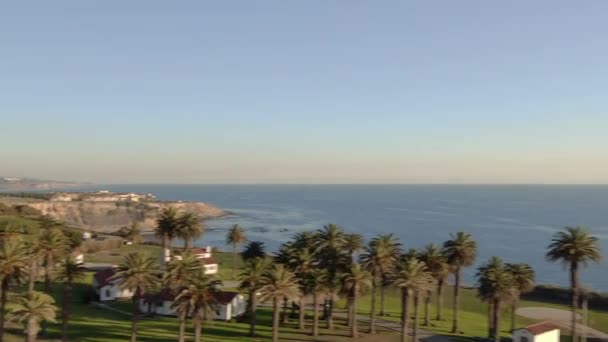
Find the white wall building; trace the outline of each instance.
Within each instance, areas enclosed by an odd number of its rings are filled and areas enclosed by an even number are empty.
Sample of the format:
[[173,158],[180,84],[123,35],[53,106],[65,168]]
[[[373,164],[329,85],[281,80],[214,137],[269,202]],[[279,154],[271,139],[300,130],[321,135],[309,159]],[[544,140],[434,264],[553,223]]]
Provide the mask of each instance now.
[[[218,303],[214,309],[212,319],[228,321],[244,314],[246,310],[246,301],[243,295],[236,292],[230,292],[220,291],[216,299]],[[176,312],[171,307],[173,303],[175,296],[170,293],[165,291],[159,295],[140,299],[139,303],[141,312],[144,313],[152,313],[167,316],[177,316]]]
[[514,330],[512,334],[513,342],[560,342],[560,330],[559,326],[549,321],[545,321],[531,325],[521,329]]
[[121,290],[119,286],[114,281],[110,279],[116,272],[113,268],[109,268],[98,272],[94,275],[92,284],[100,301],[109,301],[119,299],[125,299],[132,298],[133,292],[129,290]]
[[[195,255],[201,262],[205,270],[205,274],[217,274],[219,270],[219,266],[217,262],[212,257],[212,247],[208,246],[204,248],[193,248],[188,251]],[[171,250],[167,248],[164,253],[165,262],[169,262],[173,258],[180,260],[182,259],[182,256],[178,254],[173,254],[172,256]]]

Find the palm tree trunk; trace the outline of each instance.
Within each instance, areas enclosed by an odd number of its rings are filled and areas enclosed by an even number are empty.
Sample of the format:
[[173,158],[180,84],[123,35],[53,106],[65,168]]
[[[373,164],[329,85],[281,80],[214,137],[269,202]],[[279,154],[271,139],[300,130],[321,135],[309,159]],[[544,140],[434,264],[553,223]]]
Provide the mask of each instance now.
[[459,310],[460,288],[460,282],[461,270],[458,265],[454,274],[455,276],[454,294],[453,303],[453,324],[452,328],[451,333],[458,333],[459,317]]
[[305,328],[305,301],[303,296],[300,300],[299,311],[298,309],[299,317],[299,328],[300,330],[304,330]]
[[283,307],[282,318],[282,322],[283,324],[287,324],[289,322],[288,305],[288,300],[287,298],[283,298]]
[[233,257],[232,266],[231,279],[235,279],[235,274],[237,259],[237,255],[236,246],[237,245],[233,244]]
[[249,333],[250,337],[255,335],[256,317],[256,310],[257,302],[255,296],[255,290],[251,290],[249,296],[250,305],[249,303],[250,313],[250,328]]
[[319,335],[319,319],[318,300],[318,296],[317,291],[313,292],[313,324],[312,335],[315,337]]
[[272,334],[272,341],[274,342],[278,342],[279,340],[279,322],[280,304],[279,306],[280,299],[279,297],[275,297],[274,299],[273,297],[273,313]]
[[184,342],[185,340],[185,334],[186,318],[187,312],[183,312],[179,313],[179,327],[178,338],[178,342]]
[[375,324],[376,318],[376,307],[375,309],[376,303],[376,278],[372,279],[371,298],[370,324],[369,333],[371,334],[375,334],[376,332]]
[[488,338],[493,338],[494,322],[494,317],[493,302],[490,298],[490,300],[488,300],[488,304],[487,309],[488,309],[487,313],[488,323]]
[[136,290],[132,300],[133,307],[132,324],[131,337],[130,341],[132,342],[136,342],[137,336],[137,326],[139,318],[140,313],[139,306],[137,302],[141,296],[141,292],[139,288]]
[[353,300],[351,295],[348,295],[347,302],[347,327],[349,327],[349,329],[352,325],[352,319],[353,315],[352,308],[352,304]]
[[201,329],[202,319],[200,318],[200,314],[197,314],[197,317],[193,320],[194,326],[194,341],[196,342],[200,342],[201,340]]
[[[53,264],[53,258],[51,257],[47,257],[45,261],[45,275],[44,292],[49,295],[51,295],[51,271]],[[41,333],[42,335],[46,335],[48,323],[46,321],[42,321],[41,326]]]
[[27,326],[26,331],[27,329],[26,336],[26,342],[35,342],[36,340],[38,331],[37,327],[37,323],[33,317],[30,317],[27,321]]
[[413,334],[412,341],[416,342],[417,340],[418,327],[419,311],[419,303],[420,295],[419,291],[415,291],[414,302],[414,315],[413,330]]
[[333,305],[334,307],[333,293],[332,293],[329,295],[333,298],[330,298],[328,303],[329,305],[327,313],[327,327],[329,330],[333,330],[334,329],[333,314]]
[[572,342],[578,342],[577,321],[577,311],[579,299],[578,282],[578,265],[576,262],[572,262],[570,268],[572,297],[571,308],[572,313],[571,318],[571,324]]
[[351,337],[354,338],[358,338],[358,330],[356,313],[357,311],[357,301],[356,294],[358,291],[355,287],[352,299],[351,310]]
[[500,321],[501,305],[501,301],[497,298],[494,303],[494,338],[496,342],[500,342]]
[[385,314],[385,289],[384,282],[381,278],[380,293],[380,309],[379,316],[384,316]]
[[188,238],[184,238],[184,250],[186,251],[190,249],[190,239]]
[[7,298],[8,287],[9,283],[9,278],[5,276],[2,280],[1,286],[0,301],[0,341],[4,341],[3,336],[4,336],[5,318]]
[[401,329],[401,342],[407,342],[408,332],[409,307],[409,294],[407,289],[402,289],[402,306]]
[[63,297],[62,310],[62,342],[68,342],[67,334],[68,330],[69,314],[69,303],[71,299],[71,280],[68,280],[64,285]]
[[513,299],[511,307],[511,331],[515,330],[516,324],[516,312],[518,307],[519,301],[519,294],[517,294]]
[[425,302],[424,322],[424,326],[430,326],[430,314],[431,306],[432,292],[430,289],[426,291]]
[[441,321],[442,319],[443,321],[443,297],[444,279],[440,279],[438,280],[437,291],[437,320]]

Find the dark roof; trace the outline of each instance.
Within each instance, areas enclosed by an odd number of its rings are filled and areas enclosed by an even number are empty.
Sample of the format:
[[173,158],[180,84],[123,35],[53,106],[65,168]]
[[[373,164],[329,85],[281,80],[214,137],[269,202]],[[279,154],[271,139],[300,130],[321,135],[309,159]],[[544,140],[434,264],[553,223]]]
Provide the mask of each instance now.
[[542,322],[527,326],[526,329],[527,330],[534,335],[539,335],[553,330],[560,329],[559,326],[553,323],[548,321],[543,321],[545,322]]
[[108,268],[95,273],[94,278],[96,281],[99,287],[102,287],[107,285],[111,285],[112,283],[109,279],[117,272],[112,268]]
[[231,303],[234,298],[240,293],[236,292],[233,292],[221,291],[217,294],[217,298],[218,303],[226,305],[227,304]]

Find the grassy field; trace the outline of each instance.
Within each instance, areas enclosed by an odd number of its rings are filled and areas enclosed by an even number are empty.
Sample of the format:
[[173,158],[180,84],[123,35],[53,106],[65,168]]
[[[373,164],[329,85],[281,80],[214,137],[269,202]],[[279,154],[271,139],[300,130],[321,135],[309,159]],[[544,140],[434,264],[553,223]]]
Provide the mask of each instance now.
[[[460,329],[464,335],[471,336],[487,336],[487,305],[476,297],[476,290],[472,289],[462,289],[461,294],[460,325]],[[452,326],[453,313],[452,309],[453,291],[451,287],[446,287],[444,301],[444,321],[431,320],[431,327],[423,327],[423,329],[441,334],[451,335],[450,331]],[[382,318],[400,321],[401,307],[400,303],[401,297],[399,290],[393,289],[388,289],[386,295],[386,310],[387,316]],[[589,325],[594,328],[601,331],[608,332],[608,311],[589,311]],[[519,307],[548,307],[569,310],[568,306],[556,304],[534,301],[522,301]],[[368,315],[370,311],[371,301],[371,296],[367,295],[362,297],[358,302],[358,310],[360,314]],[[505,310],[502,316],[501,325],[502,335],[506,336],[510,336],[510,311]],[[517,317],[517,328],[536,322],[522,317]],[[435,298],[433,298],[433,303],[431,313],[431,318],[436,317],[436,311]],[[420,311],[420,323],[422,323],[424,308],[421,302]],[[342,300],[338,305],[344,309],[346,303]],[[378,309],[380,300],[378,295],[377,304]]]
[[[70,326],[70,341],[93,342],[119,342],[127,341],[130,335],[131,316],[99,308],[89,304],[83,304],[82,295],[90,289],[91,273],[87,278],[82,280],[74,288],[72,302],[72,308]],[[258,336],[254,337],[248,337],[248,323],[230,322],[208,322],[204,324],[203,333],[203,341],[245,342],[250,341],[269,341],[271,336],[271,310],[262,308],[258,312],[258,320],[259,324],[257,328]],[[156,316],[143,318],[140,324],[138,341],[161,342],[176,341],[178,327],[176,318]],[[282,341],[310,341],[339,342],[352,341],[348,336],[348,332],[343,325],[338,325],[336,330],[330,332],[323,329],[321,331],[324,335],[315,340],[309,334],[309,330],[299,331],[295,326],[295,320],[287,326],[281,328]],[[43,341],[55,341],[59,339],[60,324],[52,324],[49,328],[48,337],[39,339]],[[5,340],[9,342],[25,341],[21,334],[22,329],[13,326]],[[131,310],[130,302],[118,302],[110,305],[122,310]],[[54,297],[59,299],[59,288],[56,287]],[[189,325],[188,338],[192,340],[191,326]],[[374,341],[368,340],[364,336],[361,341]],[[60,299],[57,303],[60,307]],[[388,337],[391,341],[394,337]]]
[[38,230],[39,226],[38,220],[30,218],[15,216],[10,216],[0,215],[0,231],[4,231],[8,229],[11,230],[16,230],[21,231],[30,232]]

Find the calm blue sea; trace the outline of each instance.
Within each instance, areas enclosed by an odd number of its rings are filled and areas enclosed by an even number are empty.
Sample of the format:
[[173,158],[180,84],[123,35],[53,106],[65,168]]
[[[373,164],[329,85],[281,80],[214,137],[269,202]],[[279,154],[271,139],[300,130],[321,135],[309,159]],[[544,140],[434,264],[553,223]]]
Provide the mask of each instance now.
[[[545,250],[555,232],[568,225],[584,225],[600,238],[603,251],[608,256],[608,186],[536,186],[404,185],[108,185],[101,188],[117,191],[150,192],[165,200],[205,201],[232,212],[234,216],[207,222],[210,230],[197,244],[224,246],[225,229],[236,223],[248,229],[248,239],[264,241],[271,251],[298,231],[317,229],[328,223],[335,223],[350,231],[361,233],[368,239],[379,233],[393,233],[400,238],[406,248],[419,248],[431,242],[441,244],[453,232],[464,230],[472,234],[479,244],[478,264],[495,254],[510,262],[526,262],[536,268],[538,283],[567,285],[568,277],[562,266],[546,262],[544,258]],[[582,276],[582,283],[608,292],[608,265],[604,262],[598,265],[590,265]],[[475,271],[473,267],[466,272],[466,281],[472,284]]]

